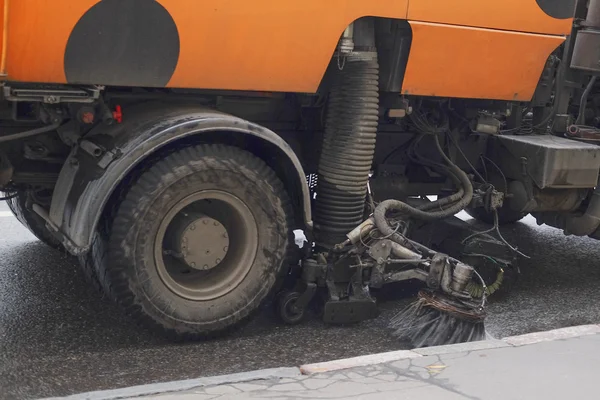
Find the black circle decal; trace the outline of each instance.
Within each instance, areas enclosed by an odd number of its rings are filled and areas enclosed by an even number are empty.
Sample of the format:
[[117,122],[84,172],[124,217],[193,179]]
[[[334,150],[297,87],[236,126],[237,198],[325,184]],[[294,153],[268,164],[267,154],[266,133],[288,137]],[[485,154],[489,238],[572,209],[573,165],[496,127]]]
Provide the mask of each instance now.
[[74,28],[68,41],[64,60],[65,72],[68,83],[127,86],[165,87],[170,80],[178,63],[180,48],[180,42],[177,27],[172,17],[164,7],[154,0],[101,0],[84,14]]
[[536,0],[541,9],[547,14],[552,17],[558,19],[567,19],[573,17],[575,13],[575,6],[576,0]]

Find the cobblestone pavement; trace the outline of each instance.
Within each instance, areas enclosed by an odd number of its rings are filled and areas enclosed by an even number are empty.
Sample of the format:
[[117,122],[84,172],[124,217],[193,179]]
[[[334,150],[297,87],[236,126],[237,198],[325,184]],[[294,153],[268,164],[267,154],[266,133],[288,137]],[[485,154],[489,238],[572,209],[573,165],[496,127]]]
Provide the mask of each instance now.
[[596,380],[600,369],[600,334],[591,335],[513,347],[506,344],[493,348],[427,356],[318,374],[211,386],[185,392],[146,397],[144,399],[165,400],[228,400],[255,399],[284,400],[303,399],[350,399],[373,400],[395,399],[442,400],[474,399],[497,400],[526,399],[562,400],[566,398],[595,398],[597,394]]

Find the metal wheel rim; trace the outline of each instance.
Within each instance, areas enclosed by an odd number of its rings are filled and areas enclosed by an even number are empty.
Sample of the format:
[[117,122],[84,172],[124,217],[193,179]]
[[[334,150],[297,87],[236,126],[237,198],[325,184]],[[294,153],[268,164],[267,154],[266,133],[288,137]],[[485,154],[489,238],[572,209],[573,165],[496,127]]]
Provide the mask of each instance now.
[[[258,249],[258,225],[251,211],[243,201],[233,194],[218,190],[205,190],[193,194],[180,201],[165,215],[160,224],[154,243],[154,254],[157,271],[162,281],[172,292],[181,297],[189,300],[202,301],[212,300],[223,296],[235,289],[244,279],[250,271]],[[200,209],[212,218],[219,220],[226,228],[230,238],[229,249],[224,259],[215,268],[208,271],[195,271],[188,273],[181,273],[182,264],[166,254],[164,246],[165,238],[169,225],[178,213],[191,206]]]

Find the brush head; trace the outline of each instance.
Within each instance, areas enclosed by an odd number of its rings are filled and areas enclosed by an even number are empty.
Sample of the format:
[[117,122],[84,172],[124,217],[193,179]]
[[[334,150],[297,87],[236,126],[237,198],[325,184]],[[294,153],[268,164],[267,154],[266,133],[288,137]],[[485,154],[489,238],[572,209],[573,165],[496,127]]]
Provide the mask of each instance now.
[[410,341],[413,346],[417,348],[483,340],[485,339],[485,333],[484,320],[486,315],[479,305],[471,302],[451,298],[441,293],[426,291],[421,291],[418,295],[418,299],[395,316],[390,322],[390,327],[393,331],[393,335],[404,341]]

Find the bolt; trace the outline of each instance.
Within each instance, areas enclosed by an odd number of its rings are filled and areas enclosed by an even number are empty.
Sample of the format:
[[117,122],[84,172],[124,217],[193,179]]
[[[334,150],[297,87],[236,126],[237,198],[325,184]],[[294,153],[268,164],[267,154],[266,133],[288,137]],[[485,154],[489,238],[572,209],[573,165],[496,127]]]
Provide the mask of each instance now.
[[82,112],[81,118],[82,122],[86,124],[92,124],[94,121],[94,113],[90,112],[84,112],[83,114]]
[[223,236],[223,238],[228,238],[228,237],[227,233],[224,233]]
[[191,225],[190,228],[190,230],[195,230],[196,226],[195,228],[195,225]]
[[217,264],[221,262],[221,259],[219,258],[217,258],[216,261]]
[[225,246],[223,249],[223,251],[227,252],[228,250],[228,246]]
[[194,262],[192,262],[191,265],[192,267],[196,267],[196,263]]
[[219,224],[216,220],[214,223],[214,226],[219,226]]
[[208,224],[209,221],[205,219],[204,218],[203,222],[205,225]]
[[384,248],[386,247],[386,243],[385,242],[381,244],[381,247]]
[[210,267],[206,264],[204,264],[203,268],[206,269],[208,269]]

